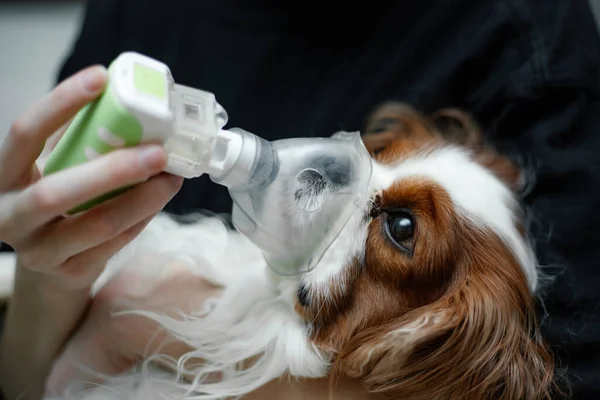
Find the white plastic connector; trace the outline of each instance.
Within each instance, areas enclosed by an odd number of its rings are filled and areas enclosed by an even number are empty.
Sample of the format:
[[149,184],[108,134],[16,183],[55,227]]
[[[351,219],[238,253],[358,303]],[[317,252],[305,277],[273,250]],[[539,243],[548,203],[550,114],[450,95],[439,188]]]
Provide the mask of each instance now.
[[243,144],[243,140],[242,136],[234,132],[226,130],[220,130],[217,135],[211,158],[207,165],[206,173],[216,180],[223,178],[231,169],[238,160],[242,151]]
[[[259,155],[258,143],[256,137],[252,134],[239,128],[234,128],[229,131],[220,131],[213,155],[213,163],[220,168],[212,171],[207,171],[215,183],[231,188],[248,183],[251,173]],[[219,156],[216,160],[217,153],[222,153],[224,157]],[[224,147],[220,150],[216,150],[219,145]],[[219,161],[221,157],[225,161]],[[227,132],[227,135],[222,134]]]
[[[177,84],[171,86],[171,104],[175,118],[170,134],[163,144],[169,156],[168,165],[164,171],[187,178],[194,178],[210,172],[211,167],[216,172],[221,168],[227,168],[227,163],[219,166],[219,162],[209,165],[214,158],[215,149],[218,143],[220,153],[228,156],[225,150],[229,147],[230,135],[225,131],[221,131],[228,118],[226,112],[218,103],[212,93]],[[232,149],[236,149],[234,143]],[[227,161],[226,157],[221,161]]]

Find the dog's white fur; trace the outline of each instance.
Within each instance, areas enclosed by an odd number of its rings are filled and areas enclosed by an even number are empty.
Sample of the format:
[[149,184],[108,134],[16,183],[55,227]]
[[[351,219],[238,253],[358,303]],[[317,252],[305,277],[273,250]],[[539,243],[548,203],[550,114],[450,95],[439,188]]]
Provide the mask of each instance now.
[[[199,304],[197,314],[176,319],[146,312],[138,312],[157,321],[169,331],[196,349],[181,360],[170,360],[178,373],[197,378],[193,382],[181,383],[176,375],[153,368],[152,358],[126,375],[110,378],[100,386],[81,392],[82,386],[76,382],[64,396],[47,399],[71,398],[88,400],[99,399],[217,399],[241,396],[276,378],[289,374],[294,377],[321,377],[327,375],[331,359],[310,343],[307,327],[293,309],[300,280],[313,291],[327,294],[330,284],[343,285],[342,273],[352,259],[363,255],[369,222],[362,217],[371,204],[365,204],[364,208],[356,212],[324,256],[317,268],[299,277],[278,277],[267,268],[259,250],[239,234],[228,230],[218,217],[201,217],[196,223],[181,225],[165,215],[159,215],[139,237],[113,258],[95,286],[96,291],[125,265],[150,274],[160,273],[162,259],[172,257],[187,261],[191,271],[225,288],[223,296],[212,303],[211,309],[207,311]],[[515,229],[514,220],[518,203],[508,188],[487,170],[475,162],[468,151],[453,146],[417,155],[393,166],[374,165],[371,190],[374,194],[407,177],[425,177],[438,183],[449,195],[457,210],[476,224],[493,230],[504,240],[524,269],[532,289],[536,289],[538,278],[536,257]],[[183,371],[184,360],[206,360],[205,364]],[[257,362],[247,369],[238,368],[242,361],[257,357]],[[208,379],[213,372],[223,372],[223,378],[217,382]],[[154,260],[143,264],[136,260]]]

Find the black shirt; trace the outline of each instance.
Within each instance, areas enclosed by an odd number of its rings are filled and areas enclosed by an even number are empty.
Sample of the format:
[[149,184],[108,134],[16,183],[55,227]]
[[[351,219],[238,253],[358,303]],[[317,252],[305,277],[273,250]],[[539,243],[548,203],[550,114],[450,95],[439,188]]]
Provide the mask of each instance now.
[[[549,314],[543,321],[544,332],[563,366],[567,366],[576,398],[600,398],[600,197],[600,42],[587,0],[458,0],[343,2],[287,2],[260,0],[88,0],[82,32],[60,72],[60,80],[93,63],[109,64],[121,51],[134,50],[168,63],[177,82],[214,92],[230,116],[229,127],[241,127],[268,139],[300,136],[327,136],[338,130],[361,130],[369,111],[385,100],[404,101],[426,112],[447,106],[460,107],[472,113],[485,129],[486,135],[502,149],[537,167],[537,184],[525,199],[533,216],[537,250],[541,261],[553,273],[561,272],[545,293],[545,307]],[[204,177],[186,181],[180,193],[169,203],[167,210],[180,214],[206,208],[215,212],[230,212],[231,201],[225,189]]]

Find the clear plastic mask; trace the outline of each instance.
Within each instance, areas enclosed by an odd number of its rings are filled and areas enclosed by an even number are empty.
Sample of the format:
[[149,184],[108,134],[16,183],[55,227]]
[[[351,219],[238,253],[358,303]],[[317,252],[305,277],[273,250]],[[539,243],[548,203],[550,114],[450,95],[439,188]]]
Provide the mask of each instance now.
[[171,102],[173,106],[174,121],[171,133],[164,144],[170,158],[166,172],[190,178],[208,174],[213,181],[227,187],[233,200],[232,221],[236,228],[261,249],[270,268],[280,275],[290,275],[308,272],[316,266],[354,213],[366,204],[372,171],[372,162],[359,133],[340,132],[328,138],[294,138],[270,142],[241,129],[222,129],[228,119],[227,113],[212,93],[173,84]]
[[270,268],[275,272],[282,275],[299,274],[313,270],[354,213],[366,204],[372,171],[372,161],[358,133],[340,132],[329,138],[296,138],[269,142],[239,129],[232,129],[235,133],[247,136],[245,142],[256,147],[250,175],[237,185],[227,185],[234,202],[232,217],[234,226],[261,249]]

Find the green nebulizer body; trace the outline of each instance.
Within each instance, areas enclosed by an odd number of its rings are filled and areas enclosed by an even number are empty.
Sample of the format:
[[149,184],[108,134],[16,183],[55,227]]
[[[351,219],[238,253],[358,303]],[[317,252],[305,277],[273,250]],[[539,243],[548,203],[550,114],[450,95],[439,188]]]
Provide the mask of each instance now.
[[[108,69],[109,73],[108,84],[103,94],[95,101],[80,110],[46,161],[43,174],[48,175],[86,162],[116,149],[135,146],[145,143],[163,143],[169,154],[168,166],[165,171],[188,178],[202,175],[208,167],[203,165],[210,162],[210,155],[213,149],[219,132],[227,121],[227,113],[217,102],[213,94],[174,83],[169,68],[161,62],[134,52],[125,52],[113,61]],[[97,198],[70,210],[70,214],[84,211],[125,191],[125,187]]]

